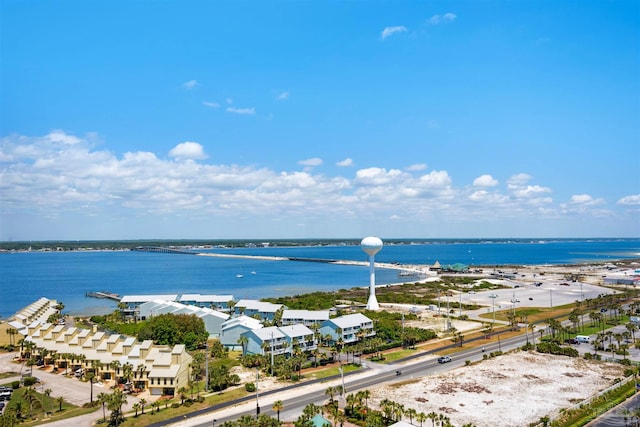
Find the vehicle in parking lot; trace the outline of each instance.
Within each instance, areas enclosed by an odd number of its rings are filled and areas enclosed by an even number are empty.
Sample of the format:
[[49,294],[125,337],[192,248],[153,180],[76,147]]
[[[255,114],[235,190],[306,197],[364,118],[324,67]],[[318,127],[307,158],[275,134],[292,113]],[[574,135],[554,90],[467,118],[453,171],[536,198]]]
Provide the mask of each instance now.
[[571,339],[565,339],[564,343],[570,344],[579,345],[580,343],[581,342],[574,338],[569,338]]
[[442,356],[437,359],[438,363],[446,363],[451,361],[452,360],[451,357],[447,356]]

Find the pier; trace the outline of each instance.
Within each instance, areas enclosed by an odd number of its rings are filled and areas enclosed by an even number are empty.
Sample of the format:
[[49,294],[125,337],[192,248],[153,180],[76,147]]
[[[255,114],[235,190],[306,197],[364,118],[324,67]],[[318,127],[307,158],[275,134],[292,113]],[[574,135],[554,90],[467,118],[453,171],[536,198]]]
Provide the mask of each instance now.
[[88,292],[84,295],[87,297],[90,297],[102,299],[109,299],[120,302],[121,298],[118,294],[105,291],[96,291],[98,292],[90,291],[92,292]]

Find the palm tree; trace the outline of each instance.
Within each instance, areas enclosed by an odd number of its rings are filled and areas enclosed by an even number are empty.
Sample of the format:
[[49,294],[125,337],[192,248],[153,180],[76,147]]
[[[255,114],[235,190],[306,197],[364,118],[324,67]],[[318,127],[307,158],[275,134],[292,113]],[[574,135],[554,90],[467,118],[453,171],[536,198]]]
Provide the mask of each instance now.
[[93,400],[93,387],[95,375],[92,371],[87,374],[87,378],[90,384],[90,401],[92,404]]
[[336,392],[336,388],[332,386],[329,386],[325,391],[325,395],[329,396],[330,400],[330,403],[333,403],[334,399],[334,396]]
[[146,399],[142,398],[143,399],[140,399],[139,403],[141,407],[142,414],[144,415],[144,409],[147,403]]
[[276,400],[273,404],[272,408],[277,414],[277,419],[279,423],[280,421],[280,412],[283,408],[283,402],[280,400]]
[[417,416],[417,411],[413,408],[407,408],[405,412],[405,416],[406,414],[409,418],[410,422],[411,425],[413,422],[413,418]]
[[132,409],[136,410],[135,411],[135,413],[134,417],[138,418],[138,412],[140,409],[140,405],[139,403],[135,403],[134,405],[133,403]]
[[110,398],[110,395],[106,393],[102,392],[97,395],[97,402],[101,404],[103,412],[103,420],[106,421],[106,417],[105,406],[108,402]]
[[117,427],[122,419],[122,406],[127,403],[127,399],[122,390],[116,389],[109,400],[108,405],[108,409],[112,411],[111,418],[112,416],[112,420]]
[[23,415],[22,413],[24,409],[23,405],[24,405],[22,401],[20,400],[17,400],[13,406],[13,409],[18,420],[20,420],[21,419]]
[[51,413],[51,401],[50,396],[52,392],[52,389],[48,388],[44,390],[44,395],[46,396],[49,403],[50,411]]
[[422,427],[424,422],[428,419],[427,415],[423,412],[419,412],[416,416],[416,421],[420,423],[420,427]]
[[121,363],[117,360],[113,360],[109,365],[109,366],[114,372],[114,380],[116,386],[118,384],[117,375],[118,372],[121,366]]
[[626,324],[626,329],[627,327],[628,332],[630,332],[632,337],[633,342],[635,343],[635,331],[638,330],[638,327],[633,323],[630,322]]
[[155,412],[159,412],[160,407],[161,403],[158,401],[153,401],[151,405],[154,410],[155,408]]
[[131,382],[131,380],[133,377],[133,365],[127,362],[122,366],[123,370],[123,377],[127,383]]
[[37,399],[36,393],[34,389],[30,387],[28,388],[27,388],[23,394],[23,398],[29,403],[29,417],[31,417],[33,413],[33,406]]
[[177,390],[180,396],[181,400],[181,405],[184,404],[184,400],[186,399],[187,388],[183,386]]
[[237,343],[241,345],[242,349],[242,355],[244,356],[246,353],[246,346],[248,343],[249,341],[247,336],[241,335],[238,340]]
[[65,400],[63,396],[60,396],[55,399],[59,406],[59,412],[63,411],[62,410],[63,402],[64,404]]

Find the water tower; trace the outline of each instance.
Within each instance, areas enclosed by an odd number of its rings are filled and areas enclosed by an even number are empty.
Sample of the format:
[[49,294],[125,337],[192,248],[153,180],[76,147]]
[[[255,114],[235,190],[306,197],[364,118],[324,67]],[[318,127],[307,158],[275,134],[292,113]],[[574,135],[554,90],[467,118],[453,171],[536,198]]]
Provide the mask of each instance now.
[[369,310],[379,310],[379,305],[376,298],[375,291],[375,281],[374,260],[375,254],[381,250],[383,246],[381,239],[377,237],[370,236],[363,239],[360,244],[363,251],[369,255],[370,288],[370,292],[366,308]]

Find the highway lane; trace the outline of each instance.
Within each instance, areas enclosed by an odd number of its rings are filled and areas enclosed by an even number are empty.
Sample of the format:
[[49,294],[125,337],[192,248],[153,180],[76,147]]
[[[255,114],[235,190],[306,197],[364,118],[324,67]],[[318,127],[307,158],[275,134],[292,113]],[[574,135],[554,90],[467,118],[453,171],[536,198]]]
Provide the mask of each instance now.
[[[487,344],[483,354],[481,347],[471,348],[450,354],[452,361],[444,364],[438,364],[435,354],[426,354],[422,357],[404,362],[400,361],[392,364],[384,365],[379,369],[366,368],[364,374],[344,376],[346,394],[370,388],[386,383],[391,383],[411,380],[457,368],[465,365],[467,360],[475,362],[483,359],[483,355],[499,350],[507,351],[523,345],[527,338],[523,335]],[[258,402],[260,406],[260,413],[272,416],[277,414],[271,409],[274,400],[282,400],[284,409],[281,413],[281,419],[294,419],[301,414],[304,407],[311,403],[319,405],[327,401],[326,389],[330,386],[340,385],[340,379],[336,377],[312,384],[306,383],[295,385],[279,390],[274,390],[261,394],[258,389]],[[213,426],[220,423],[237,419],[243,415],[256,416],[256,400],[253,396],[244,399],[240,402],[233,402],[199,411],[186,417],[174,419],[151,425],[155,427],[168,425],[196,427]],[[400,370],[402,375],[396,375],[396,370]]]

